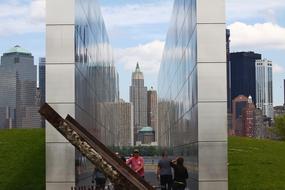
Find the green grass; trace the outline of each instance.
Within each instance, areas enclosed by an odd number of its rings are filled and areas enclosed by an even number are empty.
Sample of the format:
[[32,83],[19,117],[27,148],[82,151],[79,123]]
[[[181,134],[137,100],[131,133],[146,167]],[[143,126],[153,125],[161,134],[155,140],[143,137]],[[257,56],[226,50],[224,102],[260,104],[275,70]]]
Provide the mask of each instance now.
[[0,190],[40,190],[45,189],[45,138],[44,129],[14,129],[10,130],[0,130]]
[[285,190],[285,142],[265,140],[260,140],[247,138],[237,137],[229,137],[229,148],[228,152],[229,158],[229,189],[232,190]]
[[[285,142],[265,140],[261,140],[237,137],[230,137],[229,140],[229,190],[285,190]],[[44,129],[14,129],[12,130],[0,130],[0,190],[41,190],[45,189],[45,146]]]

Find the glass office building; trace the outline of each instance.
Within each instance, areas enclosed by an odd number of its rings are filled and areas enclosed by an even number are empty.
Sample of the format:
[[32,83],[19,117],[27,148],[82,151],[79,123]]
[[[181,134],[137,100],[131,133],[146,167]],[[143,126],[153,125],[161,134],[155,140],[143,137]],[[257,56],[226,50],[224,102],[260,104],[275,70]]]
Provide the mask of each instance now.
[[36,67],[34,64],[34,58],[31,53],[20,46],[16,45],[7,51],[1,56],[0,73],[0,128],[33,128],[40,127],[40,116],[37,111],[39,109],[36,105],[36,71],[37,73]]
[[[99,6],[96,0],[46,0],[46,67],[46,101],[58,112],[64,117],[68,114],[76,118],[76,120],[94,134],[107,134],[110,139],[115,139],[115,135],[112,128],[116,123],[114,114],[110,114],[108,122],[111,122],[106,125],[96,112],[100,107],[100,112],[111,113],[112,106],[105,106],[104,102],[115,102],[119,100],[118,81],[118,75],[113,63],[112,50],[109,43],[107,34]],[[80,184],[82,178],[79,174],[79,169],[78,164],[75,168],[75,161],[81,158],[81,154],[75,154],[75,148],[65,140],[50,124],[46,124],[46,190],[61,189],[69,189],[76,184]],[[97,135],[106,145],[113,145],[114,141],[106,141],[106,138]],[[81,173],[84,173],[81,168]]]
[[263,115],[265,115],[268,117],[273,118],[273,101],[272,82],[272,61],[265,59],[261,60],[256,60],[255,64],[256,76],[256,107],[261,109],[263,113]]
[[214,190],[223,190],[228,188],[227,161],[227,95],[226,72],[226,50],[225,17],[225,0],[176,0],[174,4],[173,13],[169,30],[168,32],[158,79],[159,117],[158,143],[163,146],[169,146],[174,148],[175,155],[180,155],[184,157],[189,173],[188,187],[191,189]]

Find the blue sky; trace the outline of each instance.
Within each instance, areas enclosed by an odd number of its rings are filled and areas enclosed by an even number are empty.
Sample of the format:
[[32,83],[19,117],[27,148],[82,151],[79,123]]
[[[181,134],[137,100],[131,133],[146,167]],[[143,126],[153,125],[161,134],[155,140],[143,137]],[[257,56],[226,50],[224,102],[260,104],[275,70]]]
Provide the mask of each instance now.
[[[131,80],[131,74],[134,69],[137,61],[141,63],[141,68],[144,72],[146,87],[154,86],[156,89],[156,80],[169,21],[171,16],[173,0],[99,0],[107,29],[114,51],[115,63],[120,76],[120,93],[123,99],[128,100],[129,88]],[[272,60],[274,65],[274,82],[273,87],[274,105],[278,105],[283,104],[283,79],[285,79],[285,0],[226,0],[226,9],[227,27],[231,29],[231,51],[247,51],[251,50],[262,54],[264,58]],[[18,44],[32,52],[35,57],[35,64],[38,64],[38,57],[45,56],[45,0],[0,0],[0,52],[1,54],[14,45]]]

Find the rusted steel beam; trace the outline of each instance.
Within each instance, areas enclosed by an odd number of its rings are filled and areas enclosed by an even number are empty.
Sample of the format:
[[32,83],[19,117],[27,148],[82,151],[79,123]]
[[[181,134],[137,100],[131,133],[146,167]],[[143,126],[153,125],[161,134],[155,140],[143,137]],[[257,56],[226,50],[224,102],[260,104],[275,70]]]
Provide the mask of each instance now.
[[45,103],[39,111],[41,115],[55,127],[61,134],[83,154],[113,182],[118,189],[123,190],[153,190],[155,189],[142,178],[132,170],[119,158],[102,143],[95,137],[91,134],[74,119],[69,115],[64,119],[51,107],[46,103]]

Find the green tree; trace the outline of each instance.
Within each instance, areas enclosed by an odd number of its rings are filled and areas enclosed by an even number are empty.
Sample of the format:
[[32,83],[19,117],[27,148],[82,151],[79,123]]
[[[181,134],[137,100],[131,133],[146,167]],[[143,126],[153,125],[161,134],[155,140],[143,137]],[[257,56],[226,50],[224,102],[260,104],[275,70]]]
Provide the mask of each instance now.
[[285,140],[285,114],[284,116],[280,116],[275,118],[274,127],[272,130],[273,134],[274,133],[282,139],[280,140]]

